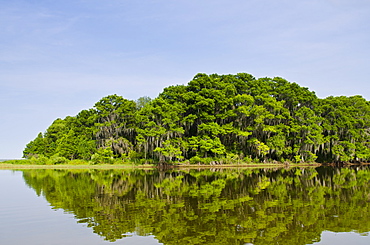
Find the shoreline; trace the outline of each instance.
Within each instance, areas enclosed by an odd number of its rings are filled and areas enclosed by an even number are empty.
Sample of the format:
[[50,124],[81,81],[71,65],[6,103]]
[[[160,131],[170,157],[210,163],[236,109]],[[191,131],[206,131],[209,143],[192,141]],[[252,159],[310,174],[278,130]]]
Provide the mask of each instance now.
[[18,164],[0,163],[0,170],[4,170],[31,169],[164,169],[162,170],[169,169],[210,169],[233,168],[281,168],[304,167],[318,167],[323,165],[319,163],[291,164],[270,164],[266,163],[260,164],[235,164],[213,165],[163,165],[159,166],[151,165],[123,165],[119,164],[113,165],[109,164],[93,165],[74,165],[70,164],[50,165],[40,165],[22,164]]
[[279,163],[270,163],[230,164],[204,165],[177,164],[149,165],[114,164],[99,164],[95,165],[81,164],[66,164],[48,165],[26,164],[15,164],[3,162],[0,162],[0,170],[35,169],[107,169],[159,169],[163,170],[172,169],[208,169],[245,168],[283,168],[306,167],[316,167],[325,166],[338,167],[361,166],[366,166],[370,165],[370,163],[341,163],[343,164],[327,163],[324,164],[320,163],[293,163],[289,164]]

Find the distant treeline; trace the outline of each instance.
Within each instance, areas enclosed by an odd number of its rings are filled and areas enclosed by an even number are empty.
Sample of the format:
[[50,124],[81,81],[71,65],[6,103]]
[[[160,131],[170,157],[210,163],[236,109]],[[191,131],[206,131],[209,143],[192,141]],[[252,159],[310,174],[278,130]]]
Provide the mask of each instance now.
[[287,81],[278,77],[257,79],[245,72],[234,75],[198,74],[186,85],[169,86],[156,98],[142,97],[135,101],[129,100],[117,95],[110,95],[97,102],[92,109],[82,111],[77,115],[55,120],[45,133],[41,133],[27,145],[24,151],[24,158],[54,158],[56,163],[69,159],[85,159],[94,163],[123,161],[131,161],[139,163],[150,162],[158,163],[175,161],[180,162],[213,164],[239,162],[366,162],[370,160],[370,103],[361,96],[343,96],[320,99],[309,89]]

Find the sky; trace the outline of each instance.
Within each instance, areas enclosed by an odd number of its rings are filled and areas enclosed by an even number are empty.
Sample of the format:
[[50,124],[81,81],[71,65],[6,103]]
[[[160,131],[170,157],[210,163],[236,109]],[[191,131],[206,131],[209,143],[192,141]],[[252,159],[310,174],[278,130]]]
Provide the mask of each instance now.
[[257,77],[282,77],[316,92],[317,97],[361,95],[370,101],[370,0],[364,0],[140,0],[11,0],[0,0],[0,159],[21,158],[25,145],[46,129],[56,119],[75,115],[82,110],[92,108],[96,102],[107,95],[116,94],[132,100],[145,96],[155,98],[165,87],[178,84],[187,84],[197,73],[218,74],[233,74],[245,72]]

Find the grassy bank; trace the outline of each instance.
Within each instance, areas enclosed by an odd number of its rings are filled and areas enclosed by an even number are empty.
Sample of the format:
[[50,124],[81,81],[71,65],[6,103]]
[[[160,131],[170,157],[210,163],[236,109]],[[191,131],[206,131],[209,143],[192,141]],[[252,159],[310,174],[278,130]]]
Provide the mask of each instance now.
[[50,165],[42,165],[20,164],[16,164],[6,163],[2,162],[4,163],[0,163],[0,169],[117,169],[148,168],[155,168],[155,166],[151,165],[144,165],[138,166],[126,164],[117,164],[113,165],[109,164],[89,165],[74,165],[70,164]]
[[36,161],[32,159],[22,159],[18,160],[7,160],[0,163],[0,169],[103,169],[126,168],[153,168],[156,166],[147,164],[148,165],[136,165],[134,164],[121,162],[113,164],[91,164],[91,162],[83,160],[71,160],[60,163],[52,161]]
[[124,169],[135,168],[143,169],[154,168],[202,168],[252,168],[268,168],[295,167],[318,166],[322,165],[318,163],[292,163],[288,164],[284,163],[254,163],[249,163],[241,162],[243,163],[225,164],[210,165],[200,164],[182,164],[178,163],[164,164],[135,164],[129,163],[119,162],[112,164],[92,164],[88,161],[80,160],[75,160],[69,161],[65,163],[55,164],[42,164],[42,162],[36,162],[29,159],[24,159],[20,160],[11,160],[0,162],[0,169],[115,169],[120,168]]

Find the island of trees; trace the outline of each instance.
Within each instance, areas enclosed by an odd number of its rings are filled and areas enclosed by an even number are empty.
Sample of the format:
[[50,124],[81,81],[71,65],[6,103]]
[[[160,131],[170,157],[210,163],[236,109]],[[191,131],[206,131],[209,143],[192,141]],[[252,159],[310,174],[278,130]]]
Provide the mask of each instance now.
[[110,95],[101,99],[90,110],[82,110],[77,115],[55,120],[44,133],[39,133],[37,137],[27,145],[23,153],[25,158],[36,159],[40,162],[64,163],[69,160],[80,159],[94,164],[127,162],[138,163],[156,163],[213,164],[250,162],[291,163],[318,162],[322,163],[343,162],[370,162],[370,103],[361,96],[318,98],[313,91],[279,77],[257,79],[248,73],[239,73],[235,75],[198,74],[186,85],[179,85],[167,87],[154,99],[142,97],[135,101],[126,99],[117,95]]

